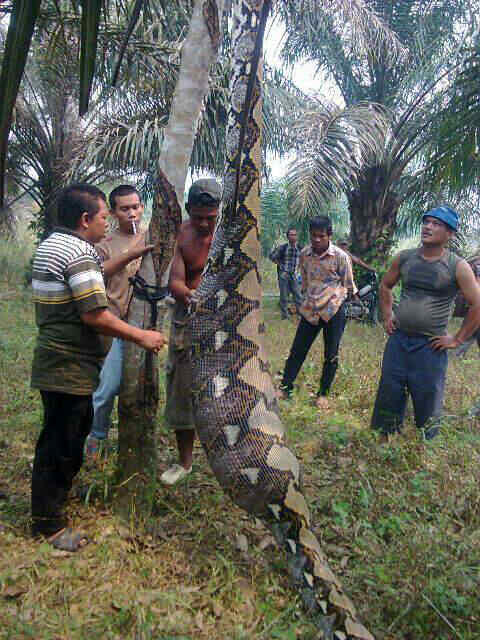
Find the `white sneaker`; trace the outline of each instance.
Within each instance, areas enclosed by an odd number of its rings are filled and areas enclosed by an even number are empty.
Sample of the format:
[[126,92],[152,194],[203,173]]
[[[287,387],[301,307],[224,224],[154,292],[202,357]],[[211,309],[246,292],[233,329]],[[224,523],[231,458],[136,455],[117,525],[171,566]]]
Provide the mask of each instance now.
[[170,468],[165,471],[160,477],[161,482],[168,485],[173,485],[186,477],[192,471],[192,467],[187,470],[181,465],[177,464],[173,464]]

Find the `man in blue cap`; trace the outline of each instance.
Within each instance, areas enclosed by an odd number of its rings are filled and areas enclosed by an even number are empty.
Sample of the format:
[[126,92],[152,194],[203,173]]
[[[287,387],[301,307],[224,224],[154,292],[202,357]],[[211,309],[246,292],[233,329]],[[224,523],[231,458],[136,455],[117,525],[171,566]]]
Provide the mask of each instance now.
[[[480,289],[469,264],[445,247],[458,228],[458,214],[447,205],[432,209],[422,216],[421,247],[403,251],[396,255],[380,286],[380,304],[385,330],[389,336],[384,353],[381,378],[377,394],[371,425],[387,439],[389,434],[401,431],[407,399],[407,392],[411,394],[417,427],[422,428],[426,439],[431,439],[438,433],[440,416],[442,412],[445,381],[448,361],[447,350],[456,348],[471,336],[480,326]],[[461,327],[454,336],[447,333],[447,326],[455,296],[460,289],[470,307]],[[400,301],[393,314],[392,289],[399,281],[403,284]]]

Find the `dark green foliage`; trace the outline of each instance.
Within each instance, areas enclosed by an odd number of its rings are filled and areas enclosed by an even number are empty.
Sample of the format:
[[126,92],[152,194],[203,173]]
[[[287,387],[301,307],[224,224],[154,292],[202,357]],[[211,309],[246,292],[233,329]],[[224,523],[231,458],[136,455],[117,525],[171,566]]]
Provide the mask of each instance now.
[[[262,214],[261,221],[261,243],[263,256],[268,256],[273,247],[287,241],[286,232],[290,226],[296,227],[299,243],[304,246],[309,243],[309,216],[305,214],[299,216],[294,205],[294,196],[287,181],[283,179],[278,179],[265,184],[262,190],[261,199]],[[328,215],[332,218],[335,240],[348,234],[348,210],[344,199],[337,199],[317,211],[316,215]]]
[[98,33],[102,4],[97,0],[81,0],[82,12],[81,46],[80,61],[80,103],[79,107],[80,115],[84,115],[88,109],[89,98],[92,86],[95,69],[97,47]]
[[[420,0],[368,1],[364,4],[377,16],[364,21],[360,10],[346,25],[343,14],[332,15],[310,0],[303,0],[299,11],[298,3],[286,2],[283,13],[287,22],[287,35],[284,48],[284,58],[291,64],[306,57],[318,61],[318,67],[338,88],[348,106],[365,99],[383,105],[390,112],[391,128],[376,161],[360,168],[354,177],[358,185],[346,191],[349,201],[354,251],[366,257],[374,253],[383,255],[391,249],[398,224],[418,217],[420,211],[446,198],[446,184],[430,187],[426,180],[438,157],[447,158],[455,141],[443,135],[439,113],[447,112],[457,91],[452,83],[464,57],[462,45],[474,28],[473,2],[442,0],[427,3]],[[396,38],[396,45],[374,37],[372,26],[376,19],[382,21]],[[436,146],[435,155],[427,150],[432,141]],[[461,179],[469,177],[465,172]]]
[[0,77],[0,209],[4,204],[4,183],[6,167],[6,158],[9,132],[11,124],[12,112],[14,106],[27,58],[29,46],[40,7],[41,0],[13,0],[12,12],[4,51],[2,69]]

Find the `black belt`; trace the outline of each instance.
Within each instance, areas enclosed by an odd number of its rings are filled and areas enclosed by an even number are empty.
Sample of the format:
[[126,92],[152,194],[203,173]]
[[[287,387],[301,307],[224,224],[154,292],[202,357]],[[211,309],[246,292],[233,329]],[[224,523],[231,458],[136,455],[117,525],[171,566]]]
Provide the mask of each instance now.
[[133,293],[136,298],[147,301],[150,305],[151,314],[150,319],[152,328],[156,327],[158,311],[157,308],[157,303],[169,295],[168,287],[158,287],[154,285],[149,285],[140,275],[136,274],[134,277],[130,277],[129,280],[133,287]]

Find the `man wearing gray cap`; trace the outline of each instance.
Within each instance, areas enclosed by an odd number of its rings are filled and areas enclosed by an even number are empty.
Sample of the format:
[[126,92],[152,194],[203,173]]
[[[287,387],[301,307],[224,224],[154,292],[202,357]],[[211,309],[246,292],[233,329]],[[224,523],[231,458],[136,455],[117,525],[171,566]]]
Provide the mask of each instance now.
[[176,302],[171,325],[168,357],[166,371],[166,398],[165,417],[171,428],[175,430],[179,455],[179,464],[174,464],[161,475],[161,481],[172,486],[191,472],[194,440],[195,436],[192,403],[190,392],[192,384],[191,376],[190,343],[187,325],[187,308],[194,291],[198,287],[208,255],[214,231],[222,194],[221,186],[214,179],[202,179],[194,182],[190,188],[186,205],[189,219],[182,224],[177,239],[169,277],[169,288]]
[[[447,205],[432,209],[422,216],[421,248],[402,251],[396,255],[380,286],[380,305],[385,329],[389,336],[383,358],[382,371],[371,424],[373,428],[381,432],[385,438],[401,429],[407,400],[407,392],[411,394],[417,427],[423,429],[425,438],[431,440],[438,432],[443,403],[444,388],[448,361],[447,350],[456,348],[472,335],[480,326],[480,288],[468,263],[447,249],[446,245],[458,228],[458,214]],[[454,336],[447,334],[447,326],[454,300],[458,290],[462,292],[470,307],[461,327]],[[392,289],[400,281],[402,285],[401,298],[394,315]]]

